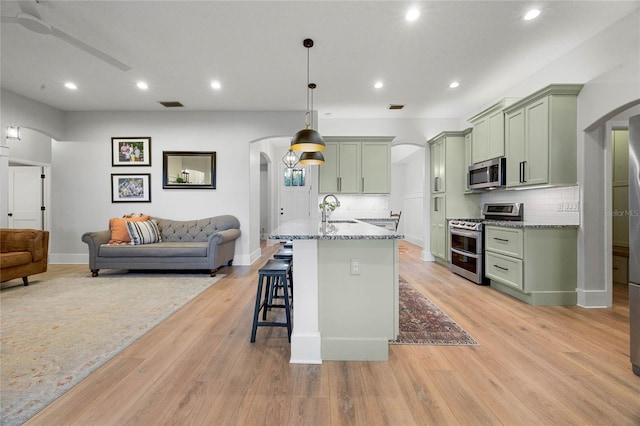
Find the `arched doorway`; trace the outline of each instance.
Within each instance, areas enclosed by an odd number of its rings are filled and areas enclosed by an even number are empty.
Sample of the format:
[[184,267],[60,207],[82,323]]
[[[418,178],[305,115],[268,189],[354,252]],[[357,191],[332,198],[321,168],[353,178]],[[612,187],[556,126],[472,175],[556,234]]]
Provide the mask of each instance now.
[[593,308],[611,306],[613,294],[612,277],[612,254],[613,242],[611,216],[613,206],[612,181],[613,130],[627,128],[629,116],[640,114],[640,98],[615,109],[602,116],[584,129],[580,176],[581,226],[578,238],[578,305]]

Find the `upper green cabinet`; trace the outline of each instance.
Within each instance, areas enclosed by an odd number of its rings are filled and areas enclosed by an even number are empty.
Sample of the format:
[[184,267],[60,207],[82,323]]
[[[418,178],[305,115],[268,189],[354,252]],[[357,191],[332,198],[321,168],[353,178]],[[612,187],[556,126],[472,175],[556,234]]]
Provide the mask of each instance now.
[[[443,136],[432,141],[430,141],[430,153],[431,193],[444,193],[446,190],[446,143],[447,137]],[[454,136],[449,136],[450,139]]]
[[473,124],[472,159],[472,163],[479,163],[491,159],[505,156],[504,108],[518,100],[515,98],[505,98],[468,120]]
[[515,187],[535,185],[577,184],[577,96],[583,85],[569,84],[566,85],[551,85],[505,108],[505,153],[507,161],[507,187]]
[[368,194],[390,194],[391,184],[390,179],[391,160],[390,149],[392,137],[324,137],[327,146],[323,152],[325,163],[319,167],[319,193]]
[[473,164],[472,154],[473,134],[472,128],[469,128],[464,131],[465,145],[465,166],[463,170],[462,169],[463,178],[465,181],[465,193],[473,192],[469,186],[468,171],[469,166]]
[[361,168],[362,176],[362,183],[361,192],[367,194],[390,193],[391,189],[390,167],[391,161],[390,142],[371,142],[363,141],[361,146],[362,154]]

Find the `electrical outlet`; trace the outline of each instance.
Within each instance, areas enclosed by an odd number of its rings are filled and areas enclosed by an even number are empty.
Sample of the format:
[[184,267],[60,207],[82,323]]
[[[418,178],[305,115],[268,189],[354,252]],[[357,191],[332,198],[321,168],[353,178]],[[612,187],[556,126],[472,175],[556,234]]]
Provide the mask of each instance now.
[[562,212],[563,210],[563,204],[562,202],[558,202],[557,205],[557,212]]
[[351,275],[360,275],[360,263],[359,259],[351,259]]
[[579,203],[576,201],[568,201],[563,203],[563,210],[566,212],[577,212],[579,209]]

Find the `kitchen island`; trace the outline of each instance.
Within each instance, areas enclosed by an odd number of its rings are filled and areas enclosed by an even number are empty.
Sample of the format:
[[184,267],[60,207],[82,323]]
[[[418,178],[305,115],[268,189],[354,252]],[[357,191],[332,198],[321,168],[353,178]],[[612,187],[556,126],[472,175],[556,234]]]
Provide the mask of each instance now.
[[283,224],[270,235],[269,239],[293,241],[293,274],[294,290],[293,329],[291,339],[291,363],[318,364],[325,360],[351,360],[384,361],[388,359],[388,341],[396,338],[398,331],[398,240],[405,236],[358,220],[343,220],[325,223],[313,219],[308,221],[296,221]]

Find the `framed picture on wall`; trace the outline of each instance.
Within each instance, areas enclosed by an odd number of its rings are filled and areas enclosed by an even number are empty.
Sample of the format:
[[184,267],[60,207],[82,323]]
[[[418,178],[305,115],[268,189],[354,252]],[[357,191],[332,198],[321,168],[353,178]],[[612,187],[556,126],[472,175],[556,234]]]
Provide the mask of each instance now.
[[112,166],[151,166],[151,137],[111,137],[112,161]]
[[206,151],[163,151],[163,189],[216,189],[216,152]]
[[150,174],[111,174],[111,187],[112,203],[129,202],[151,202],[150,178]]

